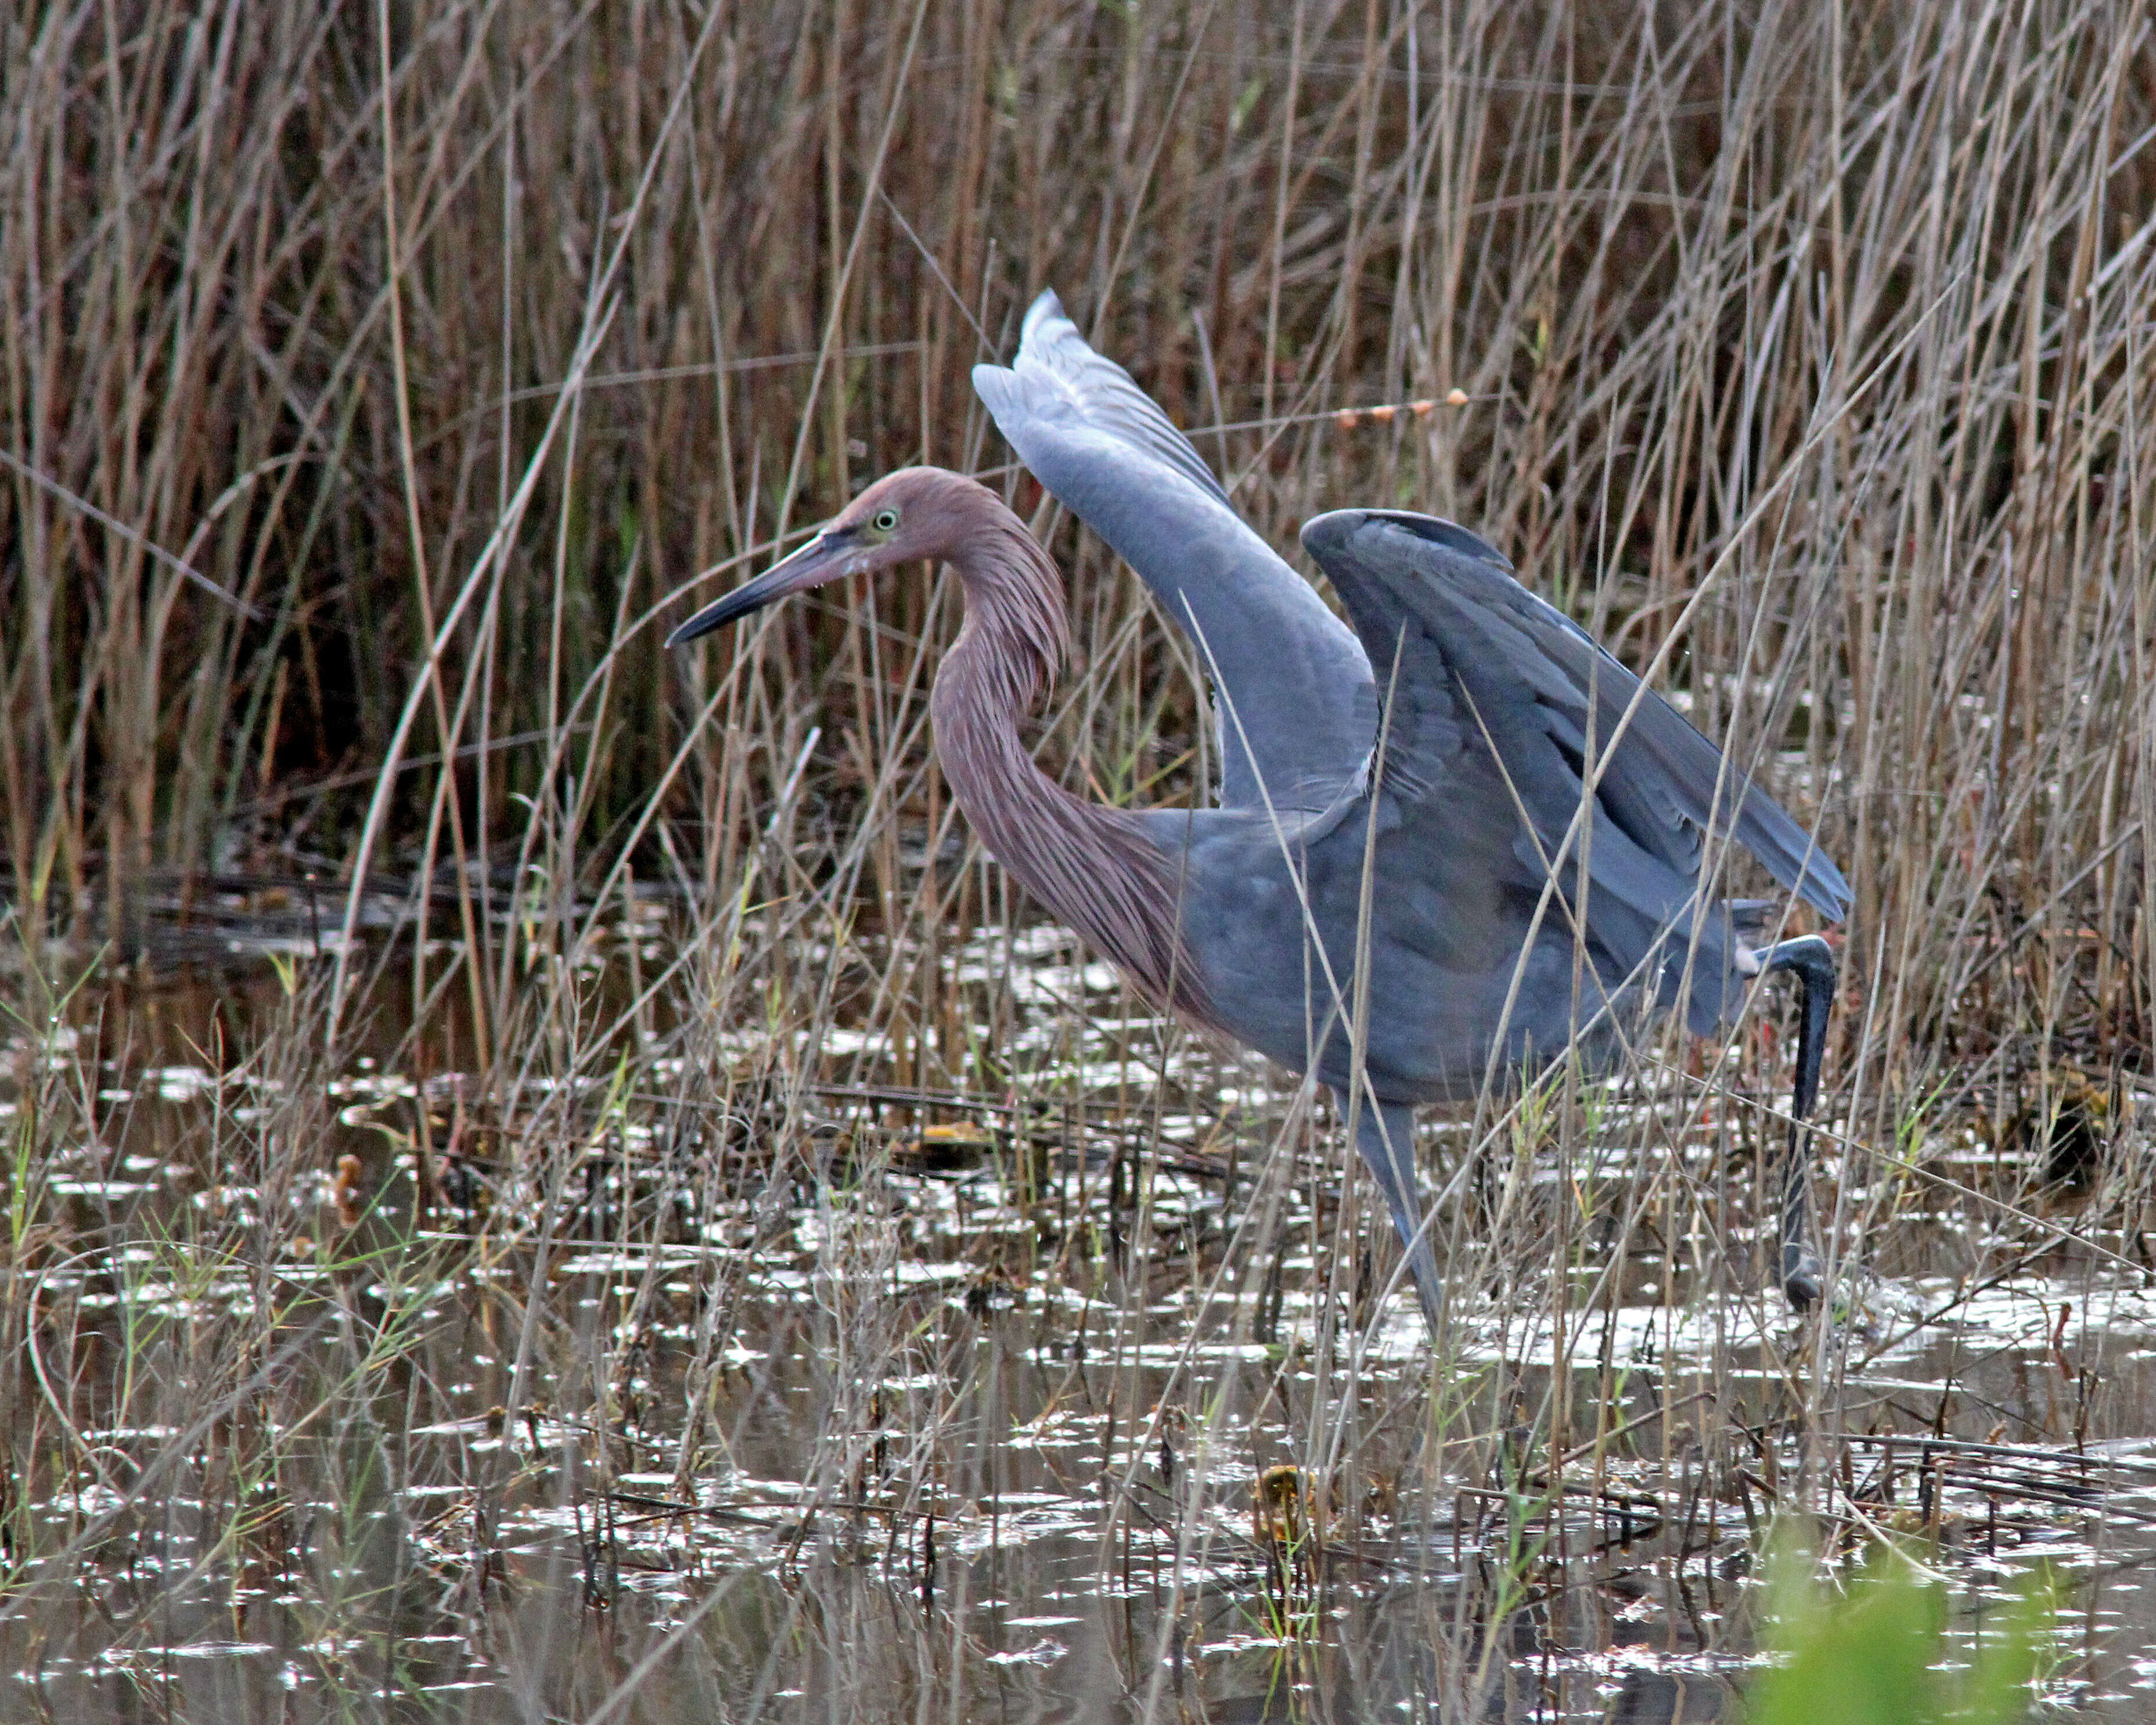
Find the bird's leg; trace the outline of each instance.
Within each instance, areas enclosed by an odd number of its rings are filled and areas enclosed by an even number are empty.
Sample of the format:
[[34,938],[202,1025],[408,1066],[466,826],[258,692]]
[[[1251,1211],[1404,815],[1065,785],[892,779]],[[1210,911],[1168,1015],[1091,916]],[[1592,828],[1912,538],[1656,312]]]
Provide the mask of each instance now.
[[1822,937],[1810,936],[1779,942],[1759,952],[1763,972],[1785,970],[1795,974],[1802,988],[1800,1037],[1789,1142],[1783,1167],[1780,1230],[1781,1271],[1785,1296],[1798,1312],[1806,1310],[1822,1291],[1824,1268],[1812,1235],[1812,1209],[1809,1183],[1810,1120],[1818,1090],[1829,1019],[1838,975],[1832,949]]
[[[1443,1287],[1430,1245],[1423,1228],[1414,1162],[1414,1116],[1411,1106],[1373,1102],[1366,1097],[1356,1112],[1356,1147],[1379,1185],[1407,1255],[1407,1259],[1432,1335],[1437,1332]],[[1349,1098],[1336,1091],[1336,1098],[1343,1113],[1349,1112]]]

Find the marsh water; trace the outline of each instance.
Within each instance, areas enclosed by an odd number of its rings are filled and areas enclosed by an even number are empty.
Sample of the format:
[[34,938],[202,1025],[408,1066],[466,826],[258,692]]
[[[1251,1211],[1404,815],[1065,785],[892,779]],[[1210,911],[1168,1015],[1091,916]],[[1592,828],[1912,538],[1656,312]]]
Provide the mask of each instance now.
[[[1281,1075],[1211,1055],[1184,1075],[1052,937],[1019,954],[1040,1010],[1020,1026],[1063,1075],[1052,1090],[908,1085],[833,1026],[644,1024],[617,1058],[477,1078],[407,1034],[393,974],[357,1037],[333,1057],[310,1035],[316,958],[292,907],[95,978],[42,1020],[12,1025],[4,1117],[14,1142],[61,1147],[10,1176],[18,1276],[9,1293],[8,1586],[0,1597],[0,1718],[1732,1719],[1762,1645],[1760,1557],[1778,1524],[1838,1559],[1892,1538],[1950,1587],[1953,1646],[1975,1647],[2012,1589],[2041,1568],[2060,1591],[2042,1692],[2078,1716],[2147,1717],[2156,1680],[2156,1297],[2119,1206],[2060,1186],[2010,1212],[1960,1202],[2046,1146],[1948,1140],[1823,1325],[1762,1296],[1732,1240],[1750,1171],[1679,1135],[1574,1163],[1526,1141],[1508,1165],[1479,1171],[1466,1123],[1431,1126],[1424,1173],[1532,1260],[1450,1256],[1452,1310],[1436,1348],[1383,1256],[1333,1125]],[[1845,1215],[1907,1168],[1889,1157],[1835,1189]],[[1597,1131],[1658,1099],[1620,1085],[1597,1103]],[[1506,1233],[1537,1201],[1568,1217],[1558,1235]],[[953,965],[1011,961],[1003,938],[956,948]],[[659,954],[665,908],[619,932]],[[2106,1153],[2145,1154],[2128,1120]]]

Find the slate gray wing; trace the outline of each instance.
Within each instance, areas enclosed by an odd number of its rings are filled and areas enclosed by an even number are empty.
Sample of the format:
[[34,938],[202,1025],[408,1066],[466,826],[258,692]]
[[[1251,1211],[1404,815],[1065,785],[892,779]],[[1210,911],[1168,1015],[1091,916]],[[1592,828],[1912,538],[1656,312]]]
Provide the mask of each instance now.
[[1466,701],[1512,779],[1535,834],[1547,847],[1558,845],[1578,811],[1591,726],[1598,754],[1618,737],[1597,785],[1589,874],[1595,889],[1651,917],[1680,916],[1697,886],[1703,834],[1712,823],[1748,848],[1777,880],[1835,921],[1846,916],[1851,893],[1845,880],[1801,829],[1665,700],[1646,691],[1627,720],[1639,680],[1569,619],[1518,585],[1503,557],[1463,527],[1409,512],[1349,510],[1318,516],[1303,528],[1304,542],[1340,593],[1385,687],[1397,642],[1401,663],[1391,729],[1402,733],[1401,765],[1416,774],[1417,683],[1434,680],[1451,703]]
[[1360,643],[1310,586],[1239,517],[1204,459],[1122,367],[1090,347],[1049,292],[1029,309],[1014,367],[976,366],[974,387],[1011,446],[1045,488],[1098,534],[1140,577],[1211,672],[1219,706],[1224,806],[1322,807],[1358,768],[1370,746],[1367,698],[1369,670]]
[[[1301,531],[1365,639],[1386,705],[1378,787],[1397,803],[1411,845],[1452,845],[1507,831],[1521,879],[1555,882],[1605,984],[1634,973],[1666,1006],[1688,993],[1687,1020],[1703,1034],[1734,1011],[1749,964],[1739,942],[1758,925],[1753,905],[1700,906],[1701,839],[1711,819],[1753,850],[1768,870],[1831,917],[1846,911],[1849,885],[1781,809],[1749,783],[1671,705],[1646,691],[1620,732],[1640,681],[1573,623],[1513,581],[1507,562],[1466,529],[1420,515],[1354,510],[1318,517]],[[1589,733],[1609,757],[1582,821]],[[1491,766],[1500,768],[1501,792],[1486,786]]]

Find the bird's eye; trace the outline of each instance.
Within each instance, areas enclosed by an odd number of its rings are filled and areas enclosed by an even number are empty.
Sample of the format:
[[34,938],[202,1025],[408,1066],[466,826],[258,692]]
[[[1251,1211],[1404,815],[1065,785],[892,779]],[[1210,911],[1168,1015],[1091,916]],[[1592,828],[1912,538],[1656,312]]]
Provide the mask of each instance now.
[[872,519],[872,526],[878,532],[887,533],[895,531],[899,523],[899,512],[895,509],[888,507],[877,511]]

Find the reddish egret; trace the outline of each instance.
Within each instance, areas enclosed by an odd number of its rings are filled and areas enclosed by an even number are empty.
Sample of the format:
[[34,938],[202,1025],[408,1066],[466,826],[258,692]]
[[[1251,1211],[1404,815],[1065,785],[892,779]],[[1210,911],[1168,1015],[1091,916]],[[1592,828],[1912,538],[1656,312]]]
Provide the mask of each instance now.
[[[1437,1322],[1442,1286],[1420,1217],[1411,1147],[1414,1105],[1472,1095],[1572,1049],[1589,1067],[1609,1064],[1645,1018],[1678,1009],[1704,1034],[1733,1015],[1747,979],[1768,968],[1796,972],[1805,987],[1794,1117],[1812,1106],[1835,976],[1830,949],[1816,936],[1753,949],[1762,906],[1701,899],[1707,834],[1742,843],[1784,885],[1838,920],[1849,888],[1799,828],[1686,721],[1566,618],[1518,585],[1501,555],[1463,527],[1399,511],[1342,510],[1311,521],[1301,537],[1343,600],[1353,635],[1234,514],[1204,462],[1121,370],[1091,352],[1047,299],[1034,309],[1016,372],[977,371],[977,384],[1029,465],[1110,540],[1198,640],[1223,707],[1224,807],[1133,811],[1084,802],[1038,769],[1018,729],[1065,655],[1068,628],[1059,573],[1019,520],[985,487],[938,468],[904,469],[876,482],[792,556],[695,614],[669,641],[689,641],[793,592],[913,562],[947,562],[960,576],[967,615],[930,696],[937,744],[948,783],[985,846],[1037,901],[1119,967],[1147,999],[1332,1086],[1388,1204],[1430,1322]],[[1791,1126],[1780,1228],[1784,1289],[1800,1308],[1819,1293],[1799,1127]]]

